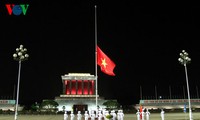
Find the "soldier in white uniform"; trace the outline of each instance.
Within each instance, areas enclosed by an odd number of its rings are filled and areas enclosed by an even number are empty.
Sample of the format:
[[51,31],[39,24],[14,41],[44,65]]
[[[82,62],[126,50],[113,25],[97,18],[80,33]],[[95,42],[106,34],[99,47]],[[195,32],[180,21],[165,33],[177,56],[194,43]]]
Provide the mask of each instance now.
[[164,110],[162,108],[161,113],[161,120],[164,120]]
[[95,120],[95,116],[96,116],[93,110],[92,109],[90,116],[91,120]]
[[110,114],[113,116],[112,120],[116,120],[116,114],[114,110],[112,110]]
[[140,113],[139,108],[136,113],[137,116],[137,120],[140,120]]
[[98,120],[102,120],[103,116],[102,112],[100,111],[98,111]]
[[120,110],[118,110],[117,115],[117,120],[121,120],[120,115]]
[[120,110],[120,120],[123,120],[124,119],[124,115],[123,110]]
[[70,118],[70,120],[74,120],[75,115],[74,115],[73,111],[71,111]]
[[67,120],[68,118],[67,112],[65,110],[64,116],[64,120]]
[[88,112],[86,110],[84,115],[85,119],[86,120],[88,120],[89,116]]
[[145,114],[144,110],[143,108],[141,113],[142,117],[142,120],[144,120]]
[[81,120],[82,116],[81,111],[78,111],[77,116],[77,120]]
[[149,120],[150,113],[148,109],[146,109],[146,120]]

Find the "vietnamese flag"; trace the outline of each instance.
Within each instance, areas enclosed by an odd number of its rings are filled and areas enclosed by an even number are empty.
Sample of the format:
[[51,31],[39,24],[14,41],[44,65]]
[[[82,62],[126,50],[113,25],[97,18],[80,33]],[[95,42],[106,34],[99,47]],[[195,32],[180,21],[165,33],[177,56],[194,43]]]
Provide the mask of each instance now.
[[101,49],[97,46],[97,63],[100,67],[102,72],[103,72],[109,75],[114,76],[115,76],[115,73],[113,71],[116,65],[115,64]]

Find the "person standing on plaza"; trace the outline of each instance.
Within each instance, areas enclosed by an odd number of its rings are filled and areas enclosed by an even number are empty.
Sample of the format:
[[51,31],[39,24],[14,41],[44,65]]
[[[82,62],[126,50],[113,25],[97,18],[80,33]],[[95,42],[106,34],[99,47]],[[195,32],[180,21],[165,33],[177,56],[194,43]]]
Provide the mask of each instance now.
[[84,118],[85,116],[85,120],[88,120],[89,119],[89,115],[87,111],[85,111]]
[[91,120],[95,120],[95,118],[96,116],[94,111],[92,110],[90,114],[90,116]]
[[112,110],[110,114],[113,116],[112,120],[116,120],[116,115],[115,110]]
[[82,111],[78,111],[77,116],[77,120],[81,120],[82,117],[81,112]]
[[98,111],[98,120],[102,120],[103,116],[102,111]]
[[142,114],[143,108],[141,104],[139,109],[140,113],[140,119],[142,119]]
[[139,108],[136,113],[137,116],[137,120],[140,120],[140,113]]
[[117,115],[117,120],[121,120],[120,110],[118,110]]
[[65,110],[64,116],[64,120],[67,120],[68,118],[67,112]]
[[124,115],[123,110],[120,110],[120,119],[123,120],[124,120]]
[[147,107],[146,112],[146,120],[149,120],[150,113]]
[[141,116],[142,116],[142,120],[144,120],[145,114],[144,109],[142,109]]
[[164,120],[164,110],[162,108],[161,113],[161,120]]
[[75,115],[74,115],[73,111],[71,111],[70,118],[70,120],[74,120]]

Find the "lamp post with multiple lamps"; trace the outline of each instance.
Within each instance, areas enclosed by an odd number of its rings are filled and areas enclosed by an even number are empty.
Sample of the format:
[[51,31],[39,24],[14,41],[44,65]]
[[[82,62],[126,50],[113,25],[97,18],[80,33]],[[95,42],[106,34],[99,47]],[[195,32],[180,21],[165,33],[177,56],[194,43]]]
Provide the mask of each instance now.
[[184,65],[185,69],[186,82],[187,86],[188,99],[189,105],[189,116],[190,120],[193,120],[192,115],[191,105],[190,98],[189,85],[188,80],[187,69],[187,65],[191,60],[191,58],[187,57],[190,55],[184,50],[183,49],[181,54],[180,52],[180,58],[178,60],[180,63]]
[[13,55],[14,60],[18,61],[19,62],[18,77],[17,92],[16,104],[15,109],[15,115],[14,120],[17,120],[18,111],[18,107],[19,93],[20,79],[21,66],[21,62],[27,60],[29,56],[27,53],[27,49],[23,47],[25,46],[21,45],[20,46],[19,48],[16,48],[16,51]]

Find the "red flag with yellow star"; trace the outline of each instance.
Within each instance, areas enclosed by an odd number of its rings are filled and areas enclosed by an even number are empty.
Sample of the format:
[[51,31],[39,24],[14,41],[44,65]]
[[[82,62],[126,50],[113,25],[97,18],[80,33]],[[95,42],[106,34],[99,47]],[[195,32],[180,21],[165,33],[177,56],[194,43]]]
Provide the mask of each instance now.
[[115,64],[101,49],[97,46],[97,63],[100,67],[102,72],[103,72],[109,75],[114,76],[115,76],[115,73],[113,71],[116,65]]

